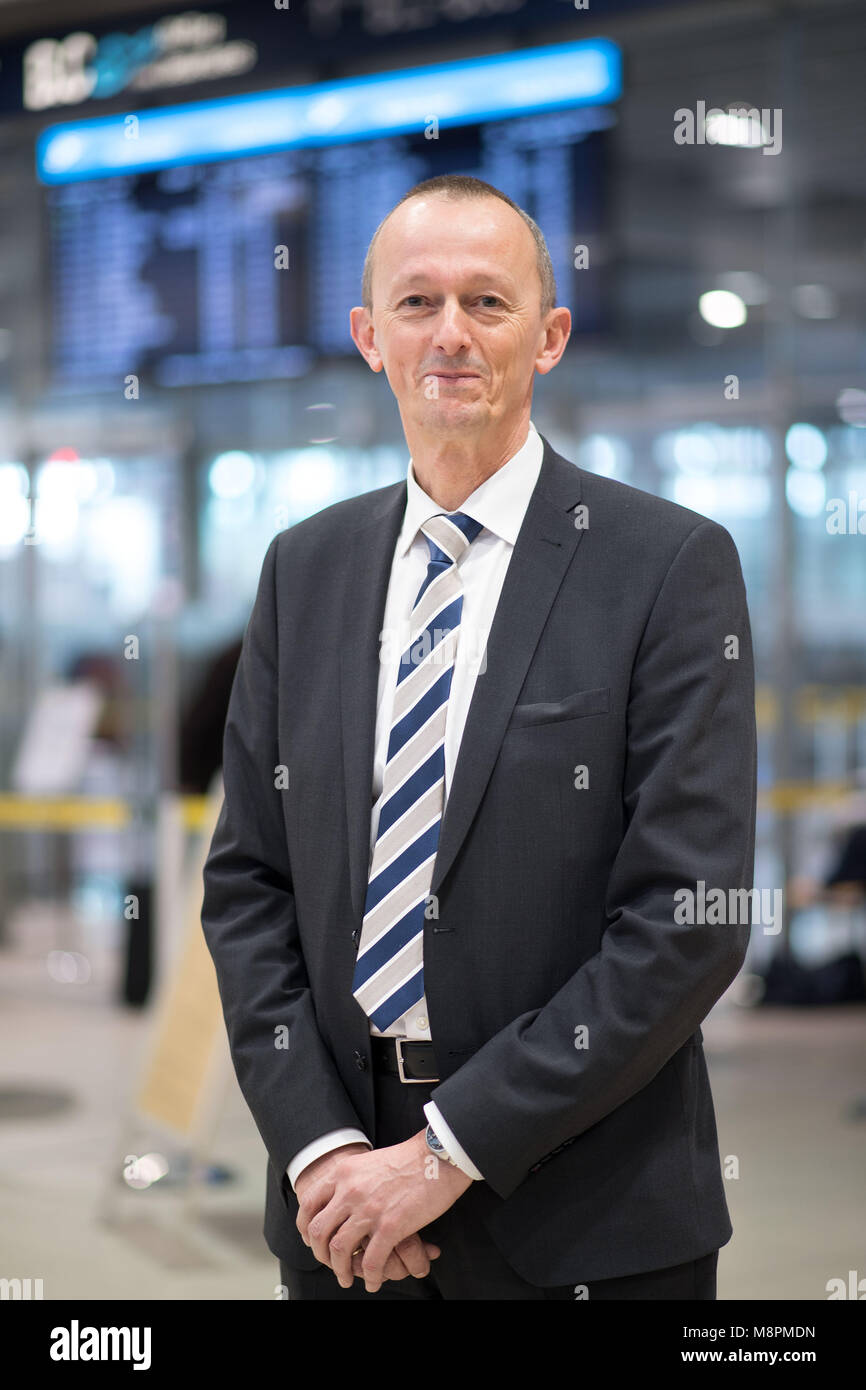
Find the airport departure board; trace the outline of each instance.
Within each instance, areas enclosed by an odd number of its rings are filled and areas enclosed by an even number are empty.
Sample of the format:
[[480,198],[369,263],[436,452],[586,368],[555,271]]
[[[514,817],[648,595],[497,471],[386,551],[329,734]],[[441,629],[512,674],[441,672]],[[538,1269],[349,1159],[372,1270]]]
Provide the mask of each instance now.
[[[603,246],[607,128],[613,119],[608,108],[587,106],[444,130],[436,140],[421,133],[258,155],[62,185],[46,189],[52,308],[52,376],[56,386],[73,390],[113,389],[129,374],[163,387],[298,376],[320,358],[356,354],[348,330],[348,310],[358,302],[365,249],[379,221],[414,183],[440,173],[468,173],[487,180],[516,200],[540,224],[550,246],[560,302],[572,309],[575,334],[601,333],[607,326]],[[575,246],[588,246],[588,255],[575,257]]]

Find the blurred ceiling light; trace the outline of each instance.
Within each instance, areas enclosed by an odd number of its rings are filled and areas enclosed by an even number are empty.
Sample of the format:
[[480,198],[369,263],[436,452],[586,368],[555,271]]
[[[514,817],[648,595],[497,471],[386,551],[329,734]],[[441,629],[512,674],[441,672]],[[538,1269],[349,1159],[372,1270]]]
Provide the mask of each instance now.
[[30,524],[30,503],[24,495],[10,491],[6,492],[0,491],[0,548],[16,547],[24,539]]
[[60,492],[53,490],[46,495],[39,495],[35,501],[33,522],[35,534],[47,550],[67,551],[77,532],[79,519],[79,510],[77,501],[71,491]]
[[805,318],[818,320],[834,318],[838,312],[838,300],[836,294],[826,286],[818,284],[805,284],[794,287],[791,293],[792,302],[797,313]]
[[52,503],[69,499],[84,503],[99,493],[102,476],[99,469],[92,461],[79,459],[73,450],[59,450],[54,452],[38,471],[36,483],[37,496]]
[[616,437],[600,434],[592,434],[582,441],[577,450],[577,460],[580,466],[592,472],[606,476],[621,476],[628,471],[631,460],[631,452],[629,446],[623,440]]
[[154,504],[146,498],[135,496],[115,496],[89,509],[83,530],[83,549],[89,568],[110,586],[111,602],[114,611],[123,613],[141,610],[150,604],[159,573],[159,532]]
[[714,517],[741,517],[745,519],[755,519],[769,514],[772,498],[769,478],[747,474],[727,474],[723,477],[697,477],[680,474],[673,479],[673,498],[678,504]]
[[843,422],[856,428],[866,428],[866,391],[856,388],[845,388],[839,394],[836,400],[836,407]]
[[217,497],[223,499],[231,499],[239,497],[250,490],[254,483],[256,470],[255,462],[247,452],[232,450],[219,455],[213,461],[209,470],[209,485],[212,493]]
[[737,328],[747,321],[747,308],[740,295],[727,290],[714,290],[703,293],[699,298],[699,311],[702,318],[714,327],[725,329]]
[[26,468],[21,464],[16,462],[0,463],[0,497],[5,502],[9,496],[26,496],[28,489],[28,474]]
[[673,498],[679,504],[700,512],[705,515],[713,512],[717,498],[718,492],[715,480],[711,478],[686,477],[678,476],[673,479]]
[[772,505],[772,491],[769,477],[749,474],[730,474],[723,478],[718,478],[719,497],[717,505],[717,514],[755,518],[768,515]]
[[742,474],[759,474],[769,471],[773,456],[772,445],[766,430],[755,427],[720,427],[709,421],[684,429],[668,430],[656,437],[652,445],[652,454],[660,469],[666,472],[676,472],[697,476],[704,476],[711,473],[724,473],[730,476]]
[[817,427],[807,423],[795,423],[788,430],[785,437],[785,450],[790,461],[802,469],[815,470],[822,468],[827,458],[828,448],[826,437]]
[[673,442],[673,457],[677,467],[681,472],[695,476],[702,476],[713,472],[718,462],[718,452],[711,425],[710,429],[698,427],[687,430],[676,431]]
[[770,296],[769,287],[764,277],[757,273],[749,271],[732,271],[717,275],[717,288],[732,293],[737,296],[748,306],[760,305],[767,302]]
[[341,468],[336,452],[320,447],[312,447],[308,449],[288,451],[284,457],[287,464],[287,482],[293,507],[313,510],[338,498],[341,479]]
[[[746,103],[731,103],[732,109],[724,112],[710,111],[705,118],[705,131],[707,143],[752,148],[759,148],[770,143],[770,134],[762,124],[760,112]],[[755,114],[749,115],[749,110]]]
[[805,470],[792,465],[787,471],[785,486],[787,501],[793,511],[802,517],[815,517],[824,511],[826,492],[824,475],[819,472]]

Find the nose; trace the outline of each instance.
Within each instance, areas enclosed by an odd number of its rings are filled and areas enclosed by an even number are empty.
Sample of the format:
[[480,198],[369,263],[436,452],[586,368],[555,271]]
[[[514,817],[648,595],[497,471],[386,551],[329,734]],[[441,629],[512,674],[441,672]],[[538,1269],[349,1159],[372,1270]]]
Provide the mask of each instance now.
[[447,299],[435,319],[432,346],[449,357],[453,357],[468,349],[471,343],[468,319],[462,307],[456,299]]

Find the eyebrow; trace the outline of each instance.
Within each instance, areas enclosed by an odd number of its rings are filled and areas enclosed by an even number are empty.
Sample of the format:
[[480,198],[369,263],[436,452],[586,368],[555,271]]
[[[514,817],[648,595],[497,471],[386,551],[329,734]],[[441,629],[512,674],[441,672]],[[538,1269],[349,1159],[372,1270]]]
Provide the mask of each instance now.
[[[502,277],[502,272],[494,269],[490,271],[480,271],[471,273],[467,278],[467,284],[487,284],[498,287],[503,293],[509,294],[513,292],[513,287],[510,281]],[[432,277],[426,272],[409,272],[400,272],[392,285],[390,292],[394,296],[410,285],[429,284]]]

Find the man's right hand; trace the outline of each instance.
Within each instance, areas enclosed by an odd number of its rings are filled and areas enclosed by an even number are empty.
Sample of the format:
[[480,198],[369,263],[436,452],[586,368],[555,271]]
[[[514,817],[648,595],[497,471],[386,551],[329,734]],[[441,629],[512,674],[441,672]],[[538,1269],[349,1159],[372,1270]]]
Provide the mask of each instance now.
[[[384,1269],[385,1280],[399,1280],[409,1276],[423,1278],[429,1273],[431,1260],[437,1258],[441,1252],[437,1245],[422,1240],[417,1233],[404,1239],[389,1256]],[[295,1194],[300,1202],[307,1186],[314,1180],[327,1179],[328,1169],[342,1154],[368,1152],[367,1146],[358,1142],[352,1142],[329,1151],[306,1166],[296,1180]],[[353,1273],[357,1276],[361,1275],[362,1252],[353,1261]],[[317,1210],[321,1210],[329,1199],[326,1195]],[[318,1213],[310,1212],[309,1219]],[[323,1191],[327,1192],[327,1186],[323,1184]]]

